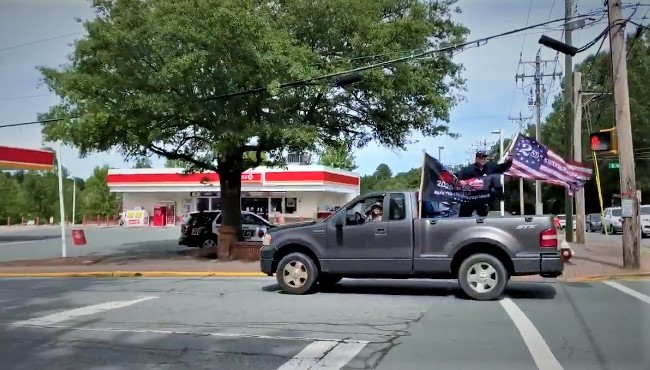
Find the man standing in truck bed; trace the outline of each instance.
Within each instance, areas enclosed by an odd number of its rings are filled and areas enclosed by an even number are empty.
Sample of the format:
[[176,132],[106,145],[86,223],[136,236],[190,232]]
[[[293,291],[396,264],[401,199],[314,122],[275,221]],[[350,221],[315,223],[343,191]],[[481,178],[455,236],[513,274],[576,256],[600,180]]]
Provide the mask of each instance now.
[[[497,163],[488,161],[486,152],[482,151],[477,151],[475,158],[475,163],[465,168],[463,168],[457,176],[459,180],[468,180],[474,178],[479,178],[486,176],[497,174],[502,174],[508,170],[512,164],[512,157],[508,154],[503,163]],[[460,208],[459,217],[471,217],[475,210],[479,216],[487,216],[489,209],[489,204],[463,203]]]

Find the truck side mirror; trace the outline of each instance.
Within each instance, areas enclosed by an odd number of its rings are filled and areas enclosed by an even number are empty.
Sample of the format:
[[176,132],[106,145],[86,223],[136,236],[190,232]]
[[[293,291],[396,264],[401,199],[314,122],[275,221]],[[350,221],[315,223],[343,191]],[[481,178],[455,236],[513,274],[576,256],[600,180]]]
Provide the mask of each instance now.
[[344,225],[344,223],[345,213],[339,213],[341,214],[337,215],[334,221],[334,225],[338,228],[342,228]]

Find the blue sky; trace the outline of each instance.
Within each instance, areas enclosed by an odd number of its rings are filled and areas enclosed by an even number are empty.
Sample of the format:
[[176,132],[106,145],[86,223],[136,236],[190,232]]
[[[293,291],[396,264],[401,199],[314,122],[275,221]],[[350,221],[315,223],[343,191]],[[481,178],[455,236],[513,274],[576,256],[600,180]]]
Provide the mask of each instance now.
[[[536,29],[528,32],[489,41],[486,45],[464,51],[455,58],[465,66],[464,76],[467,80],[466,99],[453,110],[450,124],[451,130],[462,135],[456,140],[446,136],[432,138],[414,137],[418,142],[408,146],[406,151],[388,150],[373,144],[355,153],[359,174],[371,173],[382,162],[387,163],[395,172],[404,171],[420,165],[422,148],[437,156],[439,146],[443,146],[442,161],[446,164],[464,163],[472,144],[484,140],[493,141],[498,138],[490,131],[503,129],[506,136],[513,135],[518,128],[515,122],[507,120],[509,116],[534,116],[528,101],[532,80],[515,85],[515,73],[533,73],[532,66],[519,66],[520,53],[524,61],[532,61],[540,47],[537,41],[542,33],[560,40],[562,32],[555,29]],[[66,56],[72,51],[71,42],[83,34],[83,28],[74,18],[89,18],[93,13],[87,0],[0,0],[0,125],[35,120],[38,113],[46,111],[59,100],[40,84],[40,75],[36,69],[39,65],[56,66],[66,63]],[[470,40],[562,17],[564,13],[564,0],[460,0],[458,4],[464,12],[455,18],[471,30]],[[96,165],[108,164],[113,167],[129,167],[116,152],[95,154],[82,159],[75,148],[63,147],[63,163],[75,177],[88,177]],[[33,148],[49,145],[58,148],[57,144],[43,143],[39,125],[0,129],[0,144]],[[573,35],[574,46],[582,46],[603,30],[606,25],[604,20],[590,28],[576,31]],[[546,78],[545,83],[548,99],[542,115],[548,114],[553,96],[559,92],[559,81]],[[574,0],[579,13],[602,8],[602,0]],[[564,72],[564,57],[560,55],[558,64],[550,63],[545,72]],[[557,53],[542,47],[542,59],[554,60]],[[576,63],[597,49],[596,45],[587,51],[573,58]],[[14,46],[49,38],[51,40],[15,47]],[[163,160],[154,160],[154,166],[163,166]]]

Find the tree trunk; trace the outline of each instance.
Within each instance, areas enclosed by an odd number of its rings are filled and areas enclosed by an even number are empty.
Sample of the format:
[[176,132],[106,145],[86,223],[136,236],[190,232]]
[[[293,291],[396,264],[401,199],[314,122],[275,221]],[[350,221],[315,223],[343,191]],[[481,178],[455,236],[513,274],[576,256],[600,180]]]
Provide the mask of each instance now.
[[219,176],[220,182],[222,215],[218,241],[218,258],[222,260],[232,260],[233,248],[239,238],[241,223],[241,172],[223,165],[223,162],[220,166]]

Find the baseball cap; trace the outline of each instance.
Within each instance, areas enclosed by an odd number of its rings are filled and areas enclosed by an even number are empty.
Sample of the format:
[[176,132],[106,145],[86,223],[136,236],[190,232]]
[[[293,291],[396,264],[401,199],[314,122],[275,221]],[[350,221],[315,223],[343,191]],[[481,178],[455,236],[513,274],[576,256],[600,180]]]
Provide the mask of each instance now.
[[487,157],[487,153],[483,151],[477,151],[476,154],[477,159],[479,157]]

